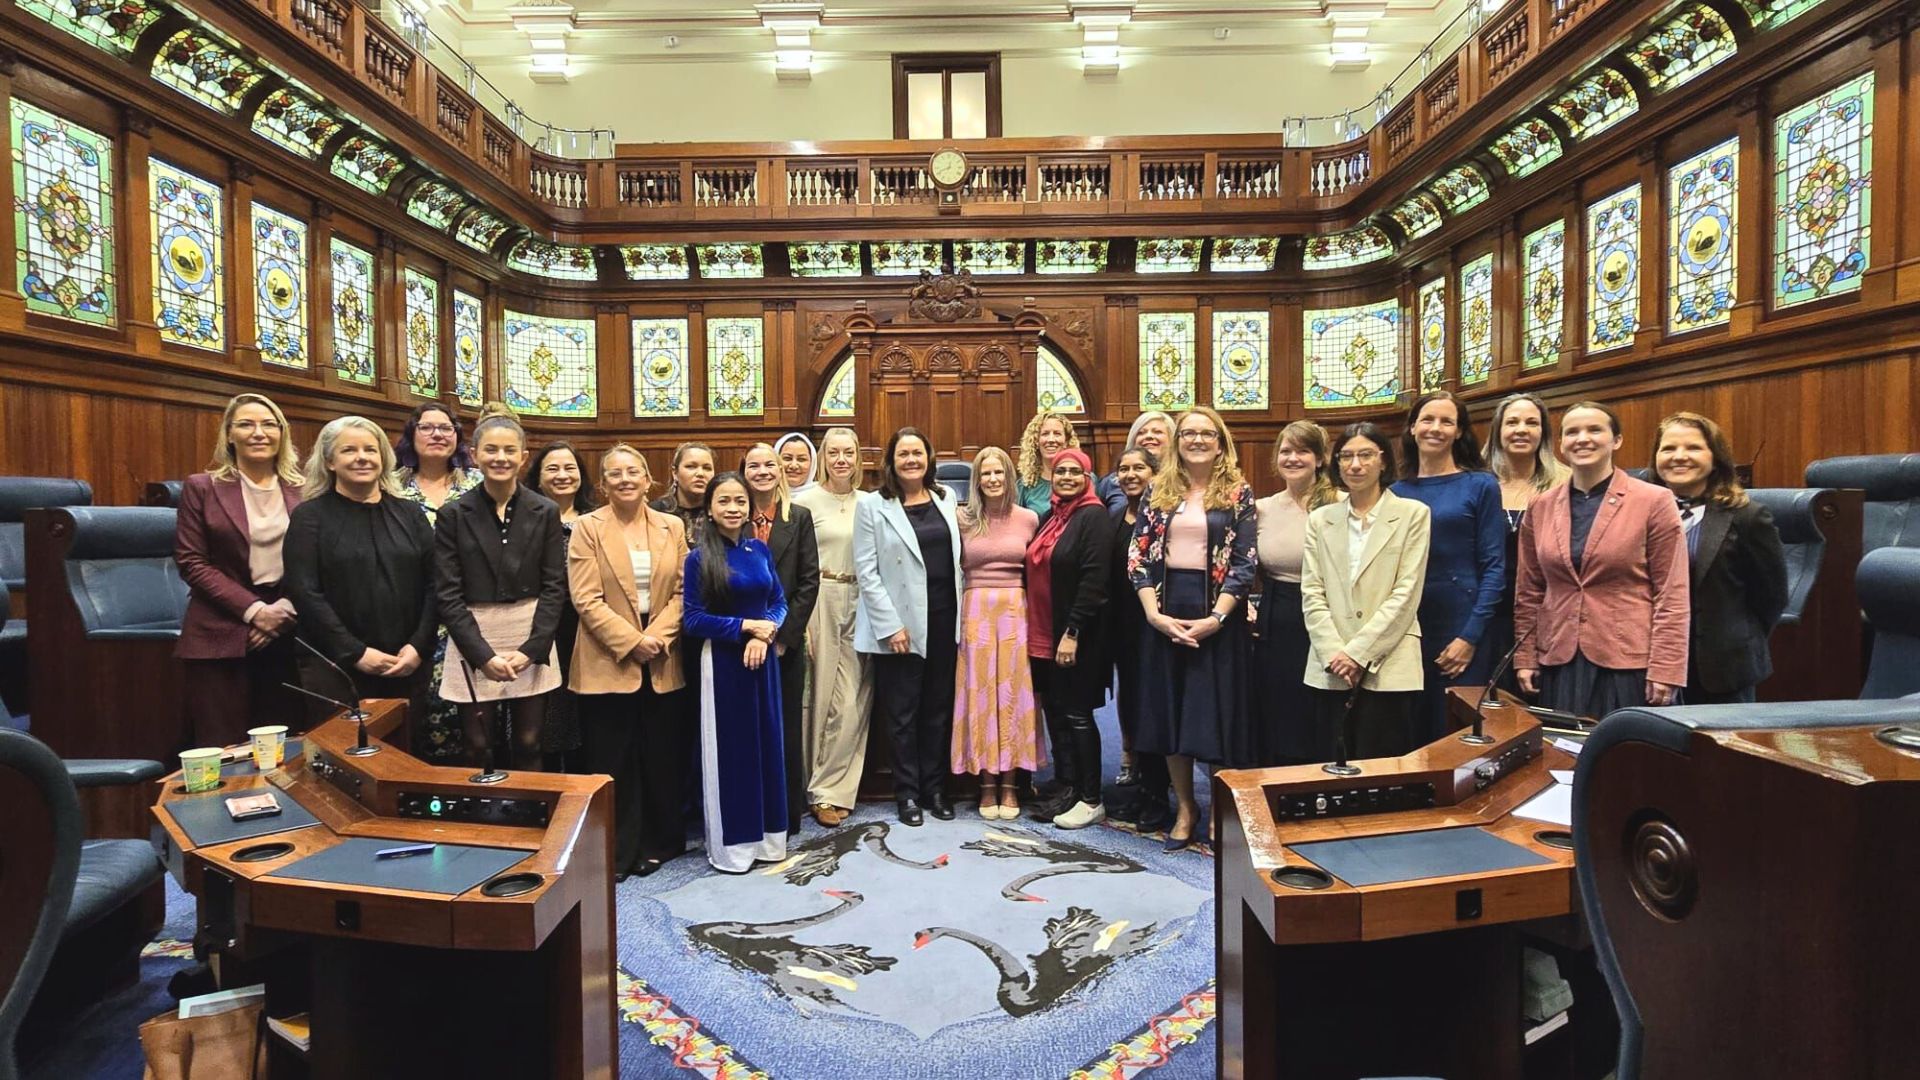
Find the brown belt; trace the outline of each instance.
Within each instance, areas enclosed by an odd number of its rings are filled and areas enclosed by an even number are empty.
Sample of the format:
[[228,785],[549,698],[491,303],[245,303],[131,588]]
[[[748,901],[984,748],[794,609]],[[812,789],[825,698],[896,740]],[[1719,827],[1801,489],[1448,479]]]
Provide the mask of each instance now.
[[819,572],[822,580],[848,584],[857,584],[857,576],[850,574],[846,574],[825,570]]

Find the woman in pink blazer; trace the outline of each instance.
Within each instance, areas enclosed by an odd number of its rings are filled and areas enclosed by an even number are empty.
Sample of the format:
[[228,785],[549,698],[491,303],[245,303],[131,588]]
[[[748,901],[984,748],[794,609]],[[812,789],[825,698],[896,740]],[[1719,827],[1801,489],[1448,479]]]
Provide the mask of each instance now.
[[296,695],[282,684],[295,682],[295,612],[292,602],[281,594],[282,546],[292,509],[300,502],[300,475],[287,421],[278,406],[262,395],[246,393],[234,397],[225,409],[208,471],[189,477],[184,483],[177,512],[175,558],[190,594],[176,653],[186,664],[186,701],[196,746],[219,746],[242,742],[251,727],[283,723],[296,725],[305,714]]
[[1687,677],[1690,616],[1688,555],[1673,493],[1615,470],[1612,458],[1622,443],[1619,417],[1610,407],[1590,401],[1572,405],[1562,415],[1560,443],[1563,459],[1573,468],[1570,482],[1543,493],[1534,501],[1521,526],[1515,612],[1516,670],[1521,689],[1538,695],[1545,706],[1597,719],[1621,707],[1673,704]]

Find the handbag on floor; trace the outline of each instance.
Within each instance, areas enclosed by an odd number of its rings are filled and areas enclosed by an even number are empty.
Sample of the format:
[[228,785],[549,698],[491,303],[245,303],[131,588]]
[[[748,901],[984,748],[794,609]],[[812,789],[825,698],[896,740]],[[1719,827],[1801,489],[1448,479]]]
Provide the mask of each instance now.
[[268,1074],[262,1005],[254,1004],[223,1012],[182,1019],[170,1011],[141,1024],[139,1035],[146,1059],[145,1080],[248,1080]]

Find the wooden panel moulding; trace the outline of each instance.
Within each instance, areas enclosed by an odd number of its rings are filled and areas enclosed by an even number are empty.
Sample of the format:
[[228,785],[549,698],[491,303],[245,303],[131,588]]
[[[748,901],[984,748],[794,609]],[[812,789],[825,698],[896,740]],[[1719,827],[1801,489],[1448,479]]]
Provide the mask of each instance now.
[[1204,196],[1205,155],[1195,156],[1161,160],[1146,160],[1141,162],[1136,197],[1143,201],[1176,201],[1197,200]]
[[876,164],[871,169],[873,190],[871,198],[874,205],[931,205],[936,199],[936,189],[922,164]]
[[1547,20],[1545,40],[1549,42],[1555,40],[1601,5],[1606,0],[1546,0]]
[[538,200],[552,206],[574,209],[589,206],[589,189],[584,165],[536,153],[530,160],[528,179],[530,193]]
[[695,204],[701,207],[750,207],[759,205],[758,172],[755,165],[749,164],[696,165],[694,172]]
[[1530,55],[1529,45],[1530,9],[1523,3],[1505,18],[1482,31],[1480,39],[1487,61],[1485,76],[1487,88],[1496,86],[1521,68]]
[[622,167],[617,170],[617,197],[622,205],[638,207],[676,207],[682,204],[681,174],[679,168],[673,166],[644,168]]
[[1426,112],[1425,136],[1430,137],[1455,117],[1460,107],[1460,83],[1458,58],[1450,59],[1440,73],[1422,92],[1422,102]]
[[302,35],[312,46],[344,65],[348,62],[347,46],[349,15],[349,6],[346,0],[288,0],[287,20],[295,31]]
[[1408,108],[1400,111],[1397,115],[1390,117],[1385,126],[1385,136],[1390,159],[1396,160],[1405,155],[1413,146],[1415,139],[1416,110]]
[[362,73],[368,83],[395,104],[404,109],[409,108],[411,82],[416,56],[409,48],[376,20],[363,18],[361,22],[364,35]]
[[490,115],[483,113],[481,117],[482,125],[482,150],[485,163],[501,178],[510,180],[512,176],[514,147],[518,137]]
[[785,174],[786,204],[790,206],[818,206],[853,205],[859,202],[859,167],[857,161],[797,161],[787,159]]
[[1111,165],[1108,160],[1074,159],[1050,161],[1043,159],[1039,166],[1040,182],[1040,201],[1094,203],[1107,201],[1112,190],[1111,179]]
[[1322,198],[1338,195],[1365,184],[1372,176],[1372,154],[1363,139],[1336,147],[1315,151],[1309,169],[1309,191],[1313,197]]
[[443,76],[436,73],[435,85],[436,93],[436,126],[442,135],[459,147],[465,148],[469,143],[472,119],[476,110],[476,104],[473,99]]
[[1269,200],[1282,198],[1286,192],[1282,185],[1283,171],[1281,154],[1276,153],[1253,156],[1222,155],[1218,166],[1215,194],[1218,198],[1232,200]]
[[[1026,201],[1028,188],[1027,165],[1023,162],[1004,162],[1000,163],[983,163],[974,165],[962,191],[962,201],[970,203],[1018,203]],[[1065,173],[1060,183],[1065,183]]]

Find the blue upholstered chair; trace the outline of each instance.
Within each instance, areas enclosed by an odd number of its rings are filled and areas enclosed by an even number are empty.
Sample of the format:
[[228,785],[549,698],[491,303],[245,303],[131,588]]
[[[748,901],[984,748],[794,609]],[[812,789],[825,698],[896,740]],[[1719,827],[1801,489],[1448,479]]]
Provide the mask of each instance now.
[[1873,649],[1860,698],[1865,699],[1889,699],[1920,693],[1920,548],[1885,546],[1866,555],[1858,566],[1855,583],[1862,611],[1875,630]]
[[148,483],[142,499],[142,505],[150,507],[161,507],[174,508],[178,507],[184,484],[179,480],[168,480]]
[[937,481],[954,489],[962,502],[966,499],[972,475],[972,466],[970,462],[954,460],[943,460],[936,463],[935,476]]
[[1779,531],[1788,573],[1788,603],[1779,625],[1799,624],[1809,597],[1819,577],[1827,546],[1826,537],[1819,523],[1815,502],[1820,493],[1816,488],[1800,489],[1751,489],[1748,494],[1754,501],[1768,508]]
[[1806,482],[1810,487],[1862,489],[1866,495],[1863,513],[1863,555],[1884,547],[1920,547],[1920,453],[1832,457],[1810,463],[1806,470]]
[[177,639],[189,595],[173,557],[176,512],[170,508],[70,508],[73,532],[64,560],[68,591],[81,616],[87,638],[97,640]]
[[0,477],[0,583],[12,590],[25,588],[26,564],[23,524],[26,511],[33,508],[73,506],[91,506],[93,499],[91,487],[86,482],[74,479],[42,477]]

